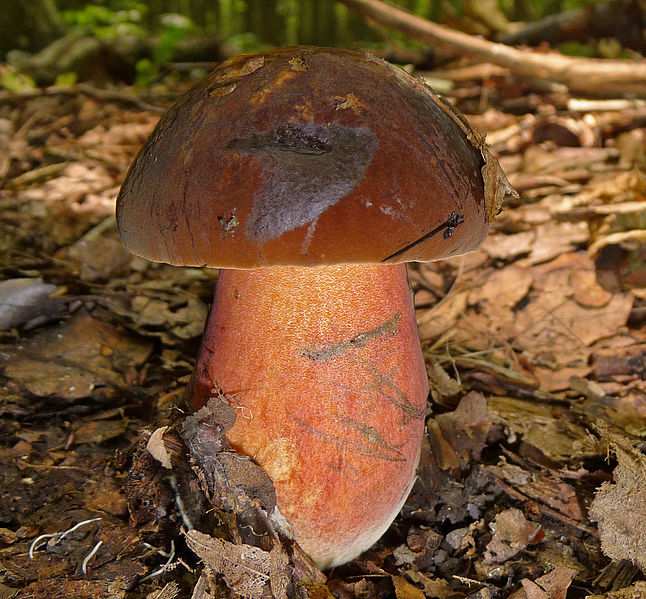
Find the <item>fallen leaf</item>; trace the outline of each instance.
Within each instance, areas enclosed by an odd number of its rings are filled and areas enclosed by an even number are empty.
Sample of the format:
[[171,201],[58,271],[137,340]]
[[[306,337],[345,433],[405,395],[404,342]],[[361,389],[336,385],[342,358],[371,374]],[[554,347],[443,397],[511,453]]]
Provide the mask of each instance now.
[[201,574],[193,590],[192,594],[191,599],[216,599],[215,595],[211,593],[208,572],[210,571],[206,568]]
[[491,425],[491,420],[488,413],[486,399],[482,394],[472,391],[463,397],[457,407],[453,412],[438,415],[435,419],[439,425],[444,438],[452,447],[458,456],[463,468],[472,460],[477,460],[485,446],[485,442]]
[[393,575],[391,577],[395,590],[395,595],[397,599],[425,599],[425,595],[423,591],[409,582],[402,576],[397,576]]
[[462,384],[458,381],[452,378],[436,360],[430,359],[426,361],[429,377],[429,384],[432,397],[435,402],[441,405],[444,404],[446,399],[456,396],[462,389]]
[[79,311],[68,321],[36,333],[10,353],[5,368],[6,375],[26,386],[31,393],[40,396],[54,395],[71,400],[89,396],[98,387],[112,386],[116,388],[125,386],[124,374],[143,363],[152,349],[152,344],[132,337],[119,328],[94,318],[84,311]]
[[520,581],[523,588],[511,595],[510,599],[566,599],[567,591],[571,583],[578,573],[575,569],[563,566],[556,566],[552,571],[538,578],[534,582],[526,578]]
[[540,526],[527,520],[521,510],[513,508],[500,512],[489,525],[494,534],[492,540],[487,544],[484,556],[484,562],[488,564],[502,563],[515,556],[533,542],[540,530]]
[[530,268],[511,264],[501,269],[494,271],[484,284],[470,293],[469,298],[469,303],[473,304],[481,302],[490,304],[494,310],[501,306],[512,308],[527,294],[533,281],[533,274]]
[[484,250],[488,253],[491,258],[510,260],[519,256],[530,254],[535,241],[535,233],[531,231],[518,233],[509,235],[492,235],[487,238],[483,245]]
[[149,438],[146,448],[153,457],[159,461],[164,468],[172,469],[172,465],[169,451],[167,449],[164,444],[163,437],[164,433],[170,427],[164,426],[156,429]]
[[127,251],[120,241],[107,237],[101,237],[97,239],[82,239],[70,247],[67,257],[79,265],[80,279],[87,282],[108,281],[113,278],[125,276],[129,273],[133,255]]
[[429,577],[423,573],[416,570],[406,570],[405,575],[412,581],[422,586],[426,597],[436,597],[440,599],[451,599],[462,595],[453,590],[447,580],[440,578]]
[[570,280],[574,299],[581,305],[585,307],[596,308],[600,308],[608,304],[612,297],[612,295],[598,284],[596,276],[593,270],[582,270],[576,269],[571,273]]
[[519,494],[536,503],[539,509],[543,506],[550,509],[556,514],[563,514],[571,523],[582,523],[586,520],[575,488],[559,478],[558,471],[549,470],[545,469],[539,472],[531,473],[517,465],[507,463],[503,458],[497,466],[487,467],[490,471],[494,472],[498,478],[512,488],[511,493],[517,500]]
[[174,599],[178,596],[180,592],[180,588],[178,584],[174,582],[168,582],[160,591],[156,591],[148,595],[146,599]]
[[638,581],[632,585],[618,590],[608,592],[601,595],[588,595],[585,599],[642,599],[646,594],[646,581]]
[[100,420],[90,422],[79,427],[74,433],[74,442],[78,444],[97,443],[101,443],[107,440],[120,436],[126,432],[128,421],[122,418],[118,420]]
[[[522,435],[523,441],[536,447],[544,454],[555,461],[566,461],[574,456],[580,457],[584,454],[585,442],[589,437],[587,429],[579,424],[563,417],[561,413],[551,405],[537,402],[531,402],[513,398],[492,396],[487,399],[488,411],[493,422],[504,425],[513,435]],[[590,447],[589,452],[594,455],[597,448]]]
[[[548,593],[536,583],[526,578],[521,580],[522,588],[523,586],[524,593],[527,599],[551,599]],[[517,596],[520,598],[520,594]]]
[[205,564],[215,572],[223,576],[225,582],[230,589],[242,597],[250,599],[258,599],[263,596],[265,587],[269,583],[272,569],[272,562],[270,553],[259,548],[248,545],[238,545],[207,535],[196,530],[189,530],[186,534],[187,543],[190,549],[199,556]]
[[590,507],[590,519],[598,524],[602,550],[609,557],[616,560],[628,559],[646,573],[646,456],[632,445],[627,439],[615,434],[609,434],[609,446],[616,456],[618,463],[613,473],[614,483],[603,483],[598,490]]
[[419,318],[418,325],[420,337],[423,339],[434,339],[438,337],[453,326],[458,318],[462,316],[467,307],[468,293],[466,290],[461,292],[451,293],[444,298],[439,304],[428,310]]

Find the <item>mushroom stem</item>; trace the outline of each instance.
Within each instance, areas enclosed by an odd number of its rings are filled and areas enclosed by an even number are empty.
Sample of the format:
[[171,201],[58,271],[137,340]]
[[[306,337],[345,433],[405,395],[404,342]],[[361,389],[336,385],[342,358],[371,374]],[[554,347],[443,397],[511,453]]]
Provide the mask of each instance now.
[[423,431],[428,385],[405,264],[275,267],[256,270],[222,270],[190,389],[192,403],[199,409],[216,388],[237,411],[237,420],[226,436],[233,449],[254,459],[271,476],[277,491],[277,509],[273,518],[321,568],[329,568],[352,559],[372,545],[390,525],[406,499],[415,476]]

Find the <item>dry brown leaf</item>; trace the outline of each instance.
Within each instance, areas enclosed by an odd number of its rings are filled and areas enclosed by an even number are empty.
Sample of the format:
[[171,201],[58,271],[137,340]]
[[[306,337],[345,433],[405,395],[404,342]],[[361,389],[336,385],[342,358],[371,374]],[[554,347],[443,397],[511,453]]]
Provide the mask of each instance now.
[[611,591],[601,595],[588,595],[585,599],[642,599],[646,594],[646,581],[639,581],[632,585],[615,591]]
[[[509,397],[492,397],[487,398],[488,411],[494,423],[502,424],[514,435],[522,435],[523,441],[539,449],[547,456],[556,461],[561,461],[584,455],[584,442],[590,438],[586,428],[563,417],[561,413],[552,406],[542,403],[525,401]],[[589,447],[589,452],[594,454],[596,450]]]
[[191,599],[216,599],[215,595],[211,593],[208,573],[208,569],[205,569],[201,574],[193,590]]
[[501,269],[494,271],[489,277],[483,285],[473,290],[469,296],[469,303],[472,304],[482,302],[494,305],[495,307],[502,306],[513,308],[528,292],[533,281],[533,273],[529,268],[511,264]]
[[272,594],[275,599],[287,599],[287,588],[289,583],[289,579],[287,575],[287,568],[289,563],[289,559],[280,545],[275,544],[270,551],[270,586]]
[[563,566],[556,566],[551,572],[532,581],[526,578],[521,581],[523,588],[512,594],[510,599],[566,599],[567,591],[571,583],[577,574],[577,570]]
[[507,463],[503,458],[497,466],[488,467],[500,480],[510,486],[512,495],[516,500],[520,494],[538,504],[539,510],[543,507],[548,508],[555,515],[561,514],[572,523],[583,523],[586,519],[578,496],[574,487],[563,481],[558,476],[558,472],[550,470],[543,470],[539,472],[531,473],[519,466]]
[[552,222],[537,226],[534,230],[536,235],[533,245],[531,253],[527,260],[529,264],[539,264],[550,261],[562,254],[573,252],[576,246],[586,242],[589,235],[586,223],[562,223],[556,226]]
[[574,299],[582,306],[592,308],[600,308],[608,304],[611,299],[612,295],[598,284],[596,275],[592,269],[588,270],[580,270],[576,269],[571,273],[570,280]]
[[427,436],[433,455],[438,467],[442,470],[450,471],[457,475],[460,468],[460,461],[456,451],[447,441],[444,437],[438,423],[434,418],[427,421]]
[[570,218],[585,217],[595,213],[602,215],[609,213],[602,208],[607,204],[621,204],[627,202],[643,200],[644,194],[646,194],[646,175],[637,168],[630,171],[613,172],[592,180],[590,184],[584,191],[577,195],[564,197],[554,209],[554,214],[562,217],[566,216]]
[[144,362],[152,349],[152,344],[134,338],[108,323],[96,320],[84,311],[80,311],[68,321],[38,332],[24,342],[9,358],[5,367],[6,375],[23,384],[33,393],[40,396],[55,395],[69,399],[75,399],[91,395],[94,389],[99,386],[112,385],[116,387],[125,386],[124,375],[129,375],[133,369]]
[[452,447],[458,457],[463,468],[471,460],[477,460],[485,446],[485,442],[491,425],[491,421],[487,409],[487,404],[484,396],[478,392],[472,391],[463,397],[457,407],[453,412],[438,415],[435,419],[440,427],[443,437]]
[[[487,322],[486,329],[498,331],[501,336],[505,338],[513,337],[515,333],[515,324],[516,316],[515,307],[530,291],[534,277],[532,270],[527,267],[510,264],[498,270],[493,271],[482,285],[475,287],[469,296],[469,304],[475,305],[479,315]],[[468,318],[473,319],[471,313]]]
[[128,421],[124,417],[117,420],[102,420],[94,421],[81,425],[74,433],[74,442],[78,444],[97,443],[101,443],[107,440],[118,437],[126,432]]
[[[135,317],[135,327],[163,327],[181,339],[186,339],[199,336],[203,330],[207,312],[207,306],[197,298],[183,297],[184,305],[180,307],[174,306],[178,301],[178,297],[171,297],[165,300],[161,294],[160,297],[150,297],[138,296],[133,298],[131,307]],[[159,332],[165,342],[170,335]]]
[[539,264],[550,261],[562,254],[572,252],[576,246],[587,241],[589,236],[588,228],[586,223],[561,223],[557,226],[552,222],[547,222],[536,226],[530,231],[526,231],[509,235],[490,235],[483,245],[484,250],[493,258],[501,259],[509,261],[518,257],[528,255],[523,261],[530,265]]
[[174,599],[178,596],[180,592],[180,588],[177,583],[173,582],[168,582],[160,591],[156,591],[147,595],[147,599]]
[[615,434],[609,434],[608,441],[611,449],[617,457],[618,464],[613,473],[614,483],[603,483],[597,492],[590,508],[590,519],[598,524],[602,550],[609,557],[616,560],[628,559],[646,573],[646,457],[625,438]]
[[571,381],[572,377],[586,377],[592,368],[586,365],[571,367],[564,366],[557,364],[554,368],[534,367],[532,370],[533,374],[539,382],[541,390],[549,392],[565,391],[571,388]]
[[163,467],[168,469],[172,469],[170,454],[165,445],[163,439],[164,432],[170,427],[166,426],[158,428],[153,432],[148,441],[146,447],[149,453],[160,462]]
[[[625,326],[633,306],[634,298],[629,294],[614,294],[606,304],[599,308],[585,307],[571,297],[571,278],[576,271],[593,271],[594,266],[591,260],[583,253],[563,255],[551,262],[540,266],[535,271],[534,285],[525,309],[518,311],[514,325],[517,335],[515,340],[520,346],[533,354],[542,353],[553,355],[561,365],[574,366],[582,365],[587,361],[589,345],[601,339],[615,335],[621,327]],[[580,365],[574,362],[579,359]]]
[[462,292],[452,293],[448,295],[438,304],[421,315],[418,321],[419,334],[422,339],[434,339],[438,337],[453,326],[458,318],[462,316],[465,311],[467,306],[468,292],[463,290]]
[[485,241],[483,245],[484,249],[491,258],[510,260],[519,256],[531,253],[535,240],[535,233],[532,231],[528,231],[509,235],[490,235]]
[[106,281],[121,276],[125,276],[129,273],[133,255],[127,251],[121,243],[115,239],[102,237],[97,239],[82,239],[70,247],[67,257],[78,263],[80,279],[89,282]]
[[402,576],[397,576],[393,575],[391,578],[395,591],[395,595],[397,599],[425,599],[425,593],[420,589],[412,584]]
[[513,508],[500,512],[489,525],[494,534],[492,540],[487,544],[483,559],[486,564],[503,563],[527,547],[527,545],[533,542],[540,530],[540,526],[527,520],[521,510]]
[[[549,594],[536,583],[528,579],[522,579],[521,582],[526,599],[550,599]],[[518,594],[518,599],[520,599],[521,593]]]
[[440,365],[436,360],[431,359],[427,361],[427,366],[429,378],[429,383],[431,395],[435,402],[440,404],[444,403],[444,398],[448,398],[456,396],[462,389],[462,384],[458,381],[452,378]]
[[461,594],[453,590],[447,580],[440,578],[432,578],[416,570],[410,569],[405,571],[405,575],[413,582],[422,586],[427,597],[436,597],[440,599],[450,599],[457,596],[461,596]]
[[222,575],[225,582],[230,589],[242,597],[250,599],[258,599],[263,596],[265,587],[270,581],[272,569],[272,559],[270,553],[259,548],[248,545],[238,545],[209,536],[196,530],[189,530],[186,534],[187,543],[190,549],[199,556],[205,564],[215,572]]

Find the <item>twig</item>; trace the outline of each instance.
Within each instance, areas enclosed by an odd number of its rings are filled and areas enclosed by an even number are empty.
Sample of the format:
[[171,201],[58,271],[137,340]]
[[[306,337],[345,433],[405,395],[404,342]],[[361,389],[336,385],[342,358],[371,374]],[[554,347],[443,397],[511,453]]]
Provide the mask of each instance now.
[[[595,536],[599,534],[597,530],[582,523],[567,515],[542,503],[539,506],[541,514],[558,521]],[[505,493],[514,499],[524,503],[532,499],[506,483],[497,477],[496,482]]]
[[605,112],[609,111],[613,112],[624,111],[632,109],[646,109],[646,101],[638,99],[629,100],[627,99],[599,99],[593,100],[582,98],[568,98],[567,105],[568,110],[579,112]]
[[548,53],[520,50],[503,44],[490,42],[431,22],[381,0],[338,0],[357,11],[365,18],[402,31],[411,37],[429,45],[442,47],[450,51],[479,58],[506,68],[518,75],[555,81],[564,84],[573,92],[603,96],[617,96],[627,94],[646,95],[646,63],[632,60],[618,60],[571,58],[555,52]]
[[17,92],[0,92],[0,104],[5,103],[14,103],[19,102],[25,99],[63,95],[75,95],[82,94],[98,99],[119,102],[133,105],[138,108],[156,114],[165,114],[166,108],[153,105],[132,94],[115,90],[107,90],[96,88],[86,84],[80,83],[71,87],[61,87],[53,86]]

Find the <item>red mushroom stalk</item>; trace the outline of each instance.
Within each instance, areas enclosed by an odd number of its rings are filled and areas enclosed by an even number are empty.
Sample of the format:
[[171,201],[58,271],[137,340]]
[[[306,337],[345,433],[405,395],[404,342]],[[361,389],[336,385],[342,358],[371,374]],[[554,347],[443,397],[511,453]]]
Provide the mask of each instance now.
[[196,388],[192,398],[200,405],[212,386],[211,379],[226,387],[229,402],[238,409],[238,419],[226,437],[233,448],[253,458],[269,475],[276,487],[280,522],[321,568],[330,567],[348,561],[372,545],[392,522],[407,496],[415,475],[423,429],[428,386],[404,264],[398,265],[352,265],[309,267],[276,267],[252,271],[222,270],[198,361]]
[[262,465],[276,487],[277,506],[271,520],[299,543],[321,569],[351,560],[376,541],[394,519],[413,484],[423,432],[427,382],[404,262],[434,260],[475,250],[482,243],[505,196],[514,193],[481,139],[458,114],[420,81],[372,56],[337,50],[300,47],[238,57],[226,63],[182,99],[164,116],[131,167],[117,202],[117,217],[123,242],[133,252],[158,262],[229,269],[221,272],[189,393],[193,405],[200,408],[216,388],[237,411],[236,423],[226,434],[228,445]]

